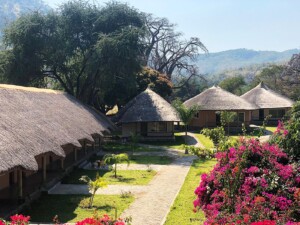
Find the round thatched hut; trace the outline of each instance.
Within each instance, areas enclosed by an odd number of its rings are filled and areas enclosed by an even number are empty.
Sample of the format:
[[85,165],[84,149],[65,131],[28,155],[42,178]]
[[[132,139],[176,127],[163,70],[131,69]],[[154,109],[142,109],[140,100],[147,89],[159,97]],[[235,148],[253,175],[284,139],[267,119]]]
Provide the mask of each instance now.
[[143,92],[138,95],[122,108],[118,115],[118,122],[122,128],[122,137],[128,137],[133,134],[140,135],[141,138],[150,140],[173,139],[174,137],[174,122],[180,121],[176,111],[167,101],[150,89],[148,88]]
[[250,102],[257,105],[259,109],[252,112],[252,122],[259,124],[263,121],[266,116],[271,115],[270,121],[275,123],[284,116],[287,111],[291,108],[294,103],[292,100],[272,90],[266,85],[262,82],[254,88],[242,95],[241,98]]
[[184,106],[190,107],[197,104],[200,108],[199,113],[197,113],[190,124],[190,126],[197,128],[208,127],[215,127],[220,125],[220,111],[233,111],[237,113],[236,121],[230,126],[240,126],[243,122],[247,127],[250,123],[251,119],[251,111],[258,109],[258,106],[245,100],[240,97],[233,94],[217,86],[212,87],[207,89],[201,93],[190,99],[184,102]]

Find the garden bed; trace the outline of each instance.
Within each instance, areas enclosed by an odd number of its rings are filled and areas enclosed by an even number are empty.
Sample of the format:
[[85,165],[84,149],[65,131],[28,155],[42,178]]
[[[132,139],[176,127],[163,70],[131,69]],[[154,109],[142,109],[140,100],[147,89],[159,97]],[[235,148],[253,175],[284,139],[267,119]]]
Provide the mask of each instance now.
[[117,216],[119,217],[124,210],[128,208],[130,204],[134,201],[134,197],[130,196],[123,198],[119,195],[96,195],[94,199],[94,208],[90,209],[86,209],[79,207],[80,202],[84,199],[89,197],[86,195],[44,195],[37,201],[33,203],[31,207],[23,212],[26,215],[31,215],[31,222],[48,223],[53,223],[53,219],[55,215],[59,215],[58,216],[59,221],[63,223],[74,222],[94,215],[96,209],[98,215],[107,214],[114,218],[115,216],[115,210],[117,207]]
[[109,185],[117,184],[128,185],[145,185],[149,183],[156,174],[158,172],[151,170],[150,171],[144,170],[118,170],[117,173],[118,177],[116,179],[114,176],[114,172],[112,171],[104,171],[90,170],[78,169],[73,171],[70,175],[64,178],[62,182],[64,184],[84,184],[83,182],[79,180],[83,175],[87,175],[89,177],[93,180],[96,178],[97,173],[105,179]]

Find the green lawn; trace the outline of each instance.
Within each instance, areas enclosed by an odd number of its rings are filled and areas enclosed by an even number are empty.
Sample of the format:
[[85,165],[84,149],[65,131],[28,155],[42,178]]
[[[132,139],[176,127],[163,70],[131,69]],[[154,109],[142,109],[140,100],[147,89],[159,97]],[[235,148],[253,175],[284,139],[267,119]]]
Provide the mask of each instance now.
[[114,172],[112,171],[108,171],[110,172],[105,171],[89,170],[78,169],[76,170],[75,170],[68,176],[63,179],[62,183],[67,184],[82,184],[84,183],[78,180],[82,177],[80,176],[86,175],[90,177],[91,179],[95,179],[97,172],[99,172],[99,175],[104,177],[108,184],[113,184],[134,185],[145,185],[149,183],[156,174],[156,171],[136,170],[118,170],[117,173],[118,178],[114,178]]
[[266,129],[267,130],[273,133],[276,131],[277,127],[275,127],[267,126]]
[[198,225],[203,223],[205,219],[203,212],[199,212],[195,213],[193,211],[193,202],[196,198],[194,191],[199,184],[200,180],[200,175],[204,173],[208,173],[213,167],[216,163],[215,158],[210,160],[195,160],[191,167],[183,185],[172,207],[171,208],[164,225],[185,224],[194,225]]
[[[147,155],[135,155],[133,156],[129,155],[130,160],[130,164],[152,164],[163,165],[167,165],[171,163],[172,163],[173,159],[171,157],[165,156]],[[103,156],[95,156],[90,159],[91,162],[95,162],[97,160],[102,160],[103,158]]]
[[206,148],[211,149],[209,148],[214,148],[214,145],[212,141],[207,137],[202,134],[198,133],[195,133],[196,138],[197,136],[198,141],[200,141],[205,147]]
[[160,146],[162,146],[170,148],[182,150],[184,149],[183,145],[185,144],[184,138],[184,134],[182,133],[175,133],[175,140],[173,141],[166,141],[148,142],[143,142],[146,144]]
[[165,156],[151,156],[141,155],[137,155],[135,156],[130,156],[130,164],[151,164],[164,165],[168,165],[168,164],[172,163],[173,159],[171,157]]
[[[132,145],[128,144],[110,143],[109,144],[105,144],[103,147],[103,150],[106,151],[114,153],[119,153],[130,152],[128,153],[132,152]],[[157,148],[149,148],[142,146],[136,146],[134,151],[137,152],[151,152],[164,151],[163,149]]]
[[107,214],[114,217],[115,213],[115,206],[117,209],[117,216],[120,216],[123,211],[134,201],[134,197],[122,198],[118,195],[96,195],[94,199],[94,209],[85,209],[78,207],[81,200],[89,196],[83,195],[47,195],[43,196],[31,206],[31,208],[24,211],[23,214],[31,216],[31,222],[37,222],[52,223],[52,220],[55,215],[58,215],[59,220],[62,224],[70,222],[75,222],[92,216],[96,209],[99,216],[100,215]]

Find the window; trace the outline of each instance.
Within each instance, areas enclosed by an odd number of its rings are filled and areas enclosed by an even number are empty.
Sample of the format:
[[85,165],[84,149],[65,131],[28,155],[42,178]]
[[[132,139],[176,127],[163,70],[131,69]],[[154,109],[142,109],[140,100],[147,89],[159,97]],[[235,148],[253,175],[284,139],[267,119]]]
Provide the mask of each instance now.
[[165,122],[150,122],[149,125],[149,131],[152,132],[166,132],[167,130],[167,123]]
[[197,112],[194,116],[194,118],[199,118],[199,112]]
[[282,118],[285,114],[285,109],[270,109],[269,111],[269,115],[273,116],[270,118],[275,119]]

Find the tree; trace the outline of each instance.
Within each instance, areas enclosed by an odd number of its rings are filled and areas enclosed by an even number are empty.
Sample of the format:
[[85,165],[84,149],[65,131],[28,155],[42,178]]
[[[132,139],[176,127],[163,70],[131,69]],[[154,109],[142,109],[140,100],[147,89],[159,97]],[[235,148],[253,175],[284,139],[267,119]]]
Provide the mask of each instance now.
[[237,77],[230,77],[225,79],[219,83],[219,86],[224,89],[232,93],[237,95],[241,95],[242,93],[242,89],[244,85],[246,85],[244,78],[245,77],[239,76],[235,76]]
[[237,116],[237,113],[236,112],[226,111],[221,111],[221,121],[223,126],[225,126],[227,123],[227,134],[229,137],[229,131],[230,123],[234,122]]
[[170,23],[166,18],[156,18],[149,14],[145,14],[145,21],[147,32],[145,37],[146,47],[144,51],[144,63],[150,67],[160,72],[161,73],[166,74],[169,79],[171,79],[174,73],[183,75],[194,76],[199,75],[197,67],[193,62],[200,51],[207,52],[207,49],[199,39],[200,38],[193,37],[188,40],[182,40],[182,33],[175,31],[175,24]]
[[[143,45],[142,40],[144,33],[144,22],[139,12],[125,4],[112,2],[101,8],[81,0],[75,0],[63,4],[59,10],[43,14],[36,12],[22,16],[14,22],[5,30],[4,39],[9,57],[7,69],[4,74],[10,83],[25,85],[46,86],[50,82],[45,82],[45,78],[53,80],[64,90],[82,101],[103,111],[112,106],[125,103],[135,92],[135,75],[141,68],[140,53]],[[119,92],[116,96],[116,88]]]
[[[179,115],[181,122],[184,124],[185,128],[185,145],[187,145],[187,136],[188,126],[191,121],[195,115],[199,110],[200,107],[196,105],[193,106],[189,108],[187,107],[181,102],[177,100],[173,101],[173,103],[174,108],[177,110],[177,111]],[[185,152],[185,154],[188,154],[188,150],[186,147]]]
[[93,204],[94,197],[96,193],[99,188],[102,188],[107,186],[107,182],[103,179],[105,178],[100,177],[98,173],[97,172],[95,180],[93,180],[89,177],[85,175],[80,178],[80,181],[82,181],[88,184],[89,190],[91,192],[91,196],[89,202],[89,208],[92,208]]
[[279,92],[283,93],[283,91],[281,79],[281,75],[285,68],[285,66],[281,65],[270,65],[269,67],[262,69],[262,71],[256,76],[254,78],[251,85],[253,87],[257,86],[260,82],[264,82],[264,84],[265,84],[273,90],[279,91]]
[[284,69],[280,77],[281,84],[282,86],[283,92],[285,95],[290,97],[295,100],[298,100],[300,95],[300,54],[295,54],[291,59],[288,64]]
[[148,67],[144,67],[142,71],[137,75],[138,92],[144,91],[147,87],[151,87],[150,88],[161,96],[164,97],[170,96],[172,92],[172,87],[173,87],[172,83],[168,77],[164,74],[159,73],[159,72]]
[[117,164],[121,163],[122,162],[127,162],[128,166],[130,163],[129,158],[127,154],[123,153],[119,154],[106,154],[103,159],[105,163],[112,165],[114,165],[114,171],[115,175],[114,173],[115,178],[117,178]]

